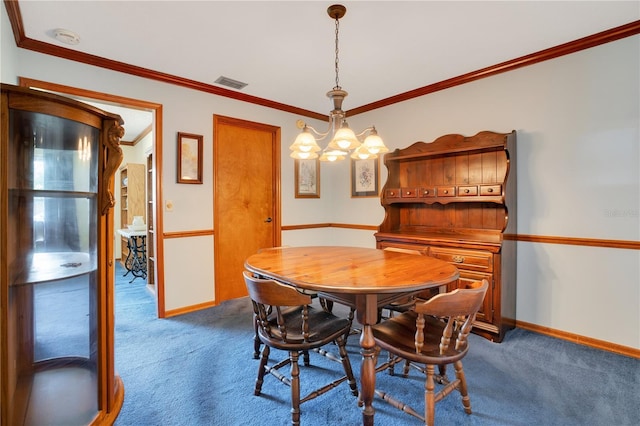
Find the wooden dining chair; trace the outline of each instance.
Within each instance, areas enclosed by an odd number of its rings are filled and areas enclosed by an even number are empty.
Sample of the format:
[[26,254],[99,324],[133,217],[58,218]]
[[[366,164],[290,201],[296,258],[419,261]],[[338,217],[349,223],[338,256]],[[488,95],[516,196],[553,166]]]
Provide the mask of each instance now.
[[[300,425],[300,405],[319,396],[336,387],[342,382],[347,381],[354,396],[359,394],[346,347],[346,341],[351,329],[353,309],[347,318],[341,318],[326,310],[311,307],[311,295],[302,294],[294,288],[272,280],[254,278],[251,273],[244,271],[244,278],[254,310],[254,319],[260,341],[264,344],[254,391],[255,396],[261,394],[265,374],[270,373],[284,384],[290,386],[292,425]],[[298,361],[301,354],[305,367],[310,365],[309,352],[317,353],[341,364],[344,374],[326,385],[313,391],[301,398],[300,393],[300,370]],[[279,362],[270,363],[271,348],[288,352],[288,357]],[[339,351],[339,356],[322,347],[333,342]],[[290,364],[290,374],[287,375],[278,370]]]
[[[305,290],[299,290],[301,293],[309,295],[313,299],[317,299],[321,307],[329,312],[331,312],[333,308],[333,302],[323,298],[319,298],[317,292],[310,290],[303,289]],[[256,321],[254,321],[254,340],[253,359],[259,359],[260,355],[261,341],[258,334],[258,325]],[[258,254],[259,253],[266,250],[271,250],[289,247],[290,246],[280,246],[276,247],[264,248],[258,250]]]
[[[389,368],[386,364],[396,363],[404,359],[410,362],[425,365],[422,371],[426,374],[424,416],[412,408],[383,391],[376,389],[376,395],[397,408],[422,420],[428,426],[434,425],[435,413],[435,404],[455,390],[460,393],[465,412],[471,415],[471,408],[465,375],[461,361],[469,350],[467,338],[472,329],[475,317],[483,302],[489,284],[486,279],[471,284],[464,289],[458,289],[448,293],[440,294],[426,301],[415,304],[412,310],[393,317],[374,326],[373,333],[376,344],[380,349],[388,351],[391,357],[388,362],[377,368],[378,372]],[[455,371],[455,379],[450,381],[446,376],[446,370],[440,369],[440,376],[435,375],[435,367],[453,364]],[[436,393],[436,381],[443,385]]]

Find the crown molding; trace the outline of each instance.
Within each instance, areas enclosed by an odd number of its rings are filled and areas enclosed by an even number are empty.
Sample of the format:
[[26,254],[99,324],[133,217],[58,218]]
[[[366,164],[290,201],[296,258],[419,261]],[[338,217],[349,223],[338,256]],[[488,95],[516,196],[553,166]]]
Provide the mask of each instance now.
[[[29,50],[136,76],[179,86],[291,113],[324,121],[328,121],[328,115],[257,97],[189,79],[73,50],[28,38],[25,34],[22,18],[17,0],[4,0],[17,46]],[[640,19],[633,22],[566,43],[445,80],[370,103],[347,111],[348,116],[352,116],[398,103],[495,75],[528,66],[638,34],[640,33]]]

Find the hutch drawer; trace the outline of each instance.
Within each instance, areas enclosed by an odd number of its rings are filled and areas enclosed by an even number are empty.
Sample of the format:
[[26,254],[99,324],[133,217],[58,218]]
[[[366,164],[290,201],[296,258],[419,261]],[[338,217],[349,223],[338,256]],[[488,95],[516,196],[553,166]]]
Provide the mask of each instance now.
[[420,191],[420,197],[425,198],[434,197],[436,196],[436,192],[435,188],[431,187],[427,187],[429,188],[421,188]]
[[417,188],[402,188],[401,191],[401,197],[404,198],[414,198],[418,197],[419,189]]
[[461,196],[477,196],[478,194],[478,187],[476,186],[459,186],[458,189],[458,195]]
[[400,198],[401,191],[400,188],[390,188],[385,190],[384,192],[385,198]]
[[431,247],[429,253],[430,256],[452,263],[461,268],[471,270],[489,272],[493,272],[493,254],[489,252],[454,248],[449,248]]
[[436,188],[436,192],[438,197],[455,197],[456,193],[455,188],[456,190],[455,186],[439,186],[437,187]]
[[493,196],[500,195],[501,193],[501,185],[481,185],[480,188],[480,195],[483,196]]
[[409,243],[405,243],[385,241],[378,242],[377,248],[381,249],[396,248],[403,250],[407,250],[420,252],[423,255],[429,255],[429,247],[425,245],[421,245]]

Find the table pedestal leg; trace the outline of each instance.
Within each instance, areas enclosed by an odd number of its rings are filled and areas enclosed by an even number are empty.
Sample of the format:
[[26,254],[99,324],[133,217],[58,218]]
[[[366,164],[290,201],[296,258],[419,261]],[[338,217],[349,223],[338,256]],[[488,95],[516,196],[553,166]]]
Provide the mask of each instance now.
[[361,371],[361,401],[364,405],[362,415],[363,425],[370,426],[374,425],[374,409],[372,405],[375,388],[375,370],[376,356],[375,343],[370,325],[364,325],[361,335],[360,340],[362,358]]
[[375,391],[376,369],[377,354],[375,342],[371,326],[376,324],[378,320],[377,294],[356,295],[356,313],[358,322],[363,326],[360,338],[360,342],[362,358],[360,383],[361,387],[360,399],[359,403],[363,404],[362,415],[363,425],[370,426],[374,425],[374,416],[375,410],[372,405]]

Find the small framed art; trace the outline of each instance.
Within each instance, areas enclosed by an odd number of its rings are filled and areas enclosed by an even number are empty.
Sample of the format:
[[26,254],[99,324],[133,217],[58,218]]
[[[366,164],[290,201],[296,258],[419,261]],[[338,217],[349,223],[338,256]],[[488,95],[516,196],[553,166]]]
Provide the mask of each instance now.
[[320,163],[318,159],[301,160],[296,159],[294,164],[295,186],[295,198],[320,198]]
[[203,160],[203,136],[188,133],[178,132],[177,151],[178,149],[177,160],[177,182],[189,184],[203,184],[202,176]]
[[379,192],[379,158],[373,159],[351,159],[351,197],[377,197]]

